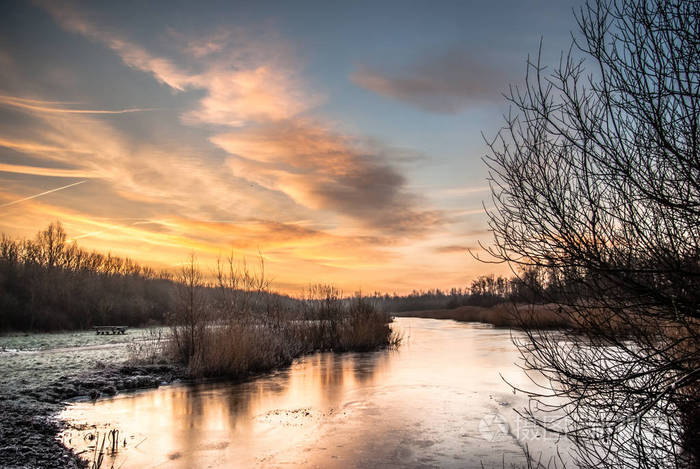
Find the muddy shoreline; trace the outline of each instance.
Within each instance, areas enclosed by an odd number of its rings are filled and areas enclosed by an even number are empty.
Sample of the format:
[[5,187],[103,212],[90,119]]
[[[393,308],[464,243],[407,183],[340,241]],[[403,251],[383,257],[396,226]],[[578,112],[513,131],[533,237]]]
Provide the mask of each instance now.
[[14,389],[0,389],[0,468],[84,468],[87,464],[60,442],[59,435],[66,426],[55,417],[70,400],[82,398],[95,399],[112,396],[118,393],[151,388],[187,378],[184,369],[171,365],[160,365],[120,366],[107,366],[73,376],[67,375],[51,382],[21,383]]
[[164,360],[160,355],[162,351],[162,331],[145,329],[134,331],[126,336],[96,336],[89,331],[48,334],[17,334],[0,337],[0,376],[4,376],[0,383],[0,468],[80,468],[88,465],[63,444],[62,438],[68,437],[70,427],[58,419],[58,415],[70,401],[82,399],[95,400],[126,392],[154,388],[177,381],[195,382],[224,381],[242,382],[290,364],[285,362],[275,363],[267,369],[250,370],[216,378],[193,378],[184,367]]

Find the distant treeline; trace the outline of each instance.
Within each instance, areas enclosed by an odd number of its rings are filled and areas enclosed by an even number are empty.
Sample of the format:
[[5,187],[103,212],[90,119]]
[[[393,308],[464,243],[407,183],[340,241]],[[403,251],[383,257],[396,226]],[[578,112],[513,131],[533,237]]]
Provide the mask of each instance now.
[[[17,240],[4,235],[0,236],[0,331],[13,331],[85,329],[102,324],[135,326],[166,323],[170,314],[176,309],[178,279],[168,272],[158,272],[126,258],[84,250],[74,242],[68,242],[66,233],[60,222],[54,222],[32,240]],[[294,299],[281,295],[263,292],[278,302],[293,303]],[[202,287],[205,295],[217,296],[218,285]],[[229,297],[236,297],[236,291],[232,291]]]
[[66,233],[60,223],[56,222],[37,234],[35,240],[16,240],[3,235],[0,241],[0,330],[47,330],[88,328],[96,324],[116,324],[133,326],[150,322],[162,322],[165,313],[171,309],[174,300],[173,283],[167,275],[137,264],[131,260],[84,250],[75,243],[68,243]]
[[[58,221],[39,232],[33,240],[17,240],[4,235],[0,238],[0,331],[13,331],[83,329],[102,324],[136,326],[148,324],[164,324],[177,308],[179,279],[166,271],[158,272],[128,259],[84,250],[74,242],[68,242],[67,233]],[[465,305],[489,306],[507,301],[530,303],[538,301],[541,296],[537,293],[544,283],[538,271],[528,271],[519,277],[481,276],[473,280],[470,286],[463,289],[416,291],[404,296],[377,293],[362,296],[381,311],[392,312],[453,308]],[[211,296],[211,302],[251,303],[244,308],[259,310],[269,309],[269,304],[283,305],[285,310],[305,309],[299,300],[272,292],[267,288],[252,284],[255,277],[246,272],[228,278],[239,278],[237,282],[222,282],[222,267],[234,268],[230,262],[219,265],[218,281],[202,286],[203,295]],[[255,295],[250,295],[250,290],[259,290]]]
[[541,270],[531,269],[511,278],[491,275],[483,275],[476,278],[466,288],[453,288],[449,290],[434,289],[430,290],[415,290],[410,294],[402,296],[376,293],[368,297],[379,309],[389,312],[397,312],[431,310],[438,309],[452,309],[462,306],[478,306],[487,307],[506,302],[525,303],[537,303],[545,301],[542,293],[549,288],[546,277]]

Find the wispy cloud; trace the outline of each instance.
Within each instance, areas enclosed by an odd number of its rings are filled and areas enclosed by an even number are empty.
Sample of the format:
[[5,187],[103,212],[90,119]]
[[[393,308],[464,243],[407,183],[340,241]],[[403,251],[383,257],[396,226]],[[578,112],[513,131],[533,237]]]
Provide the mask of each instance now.
[[450,213],[450,216],[454,219],[460,217],[464,217],[474,215],[478,215],[486,213],[486,209],[482,208],[478,208],[463,210],[454,211]]
[[213,125],[231,130],[211,136],[211,141],[232,155],[226,163],[236,177],[249,180],[258,186],[287,197],[303,208],[352,219],[360,225],[403,235],[413,235],[429,231],[442,222],[440,212],[418,208],[418,198],[407,187],[405,178],[392,160],[393,149],[342,134],[300,115],[316,105],[319,98],[306,90],[300,78],[299,64],[290,59],[291,53],[282,42],[248,40],[244,31],[215,31],[210,36],[191,39],[172,32],[175,41],[190,59],[190,70],[179,66],[169,59],[156,56],[107,28],[96,26],[74,9],[47,2],[45,7],[63,27],[100,42],[115,51],[128,66],[147,72],[176,91],[195,89],[206,91],[196,107],[181,114],[183,122],[193,125]]
[[[63,220],[71,235],[91,248],[109,250],[167,267],[194,248],[202,256],[203,264],[232,249],[249,256],[262,249],[275,272],[276,282],[301,285],[315,278],[355,286],[384,281],[387,265],[410,272],[422,261],[401,256],[417,242],[425,242],[420,249],[437,244],[430,234],[450,220],[446,213],[432,208],[408,182],[406,167],[415,153],[341,130],[339,125],[325,121],[317,104],[324,98],[310,90],[303,74],[303,63],[295,58],[291,46],[272,34],[254,35],[248,30],[219,30],[196,36],[166,30],[167,47],[145,46],[86,11],[90,6],[40,2],[62,28],[105,46],[129,68],[146,73],[177,97],[177,112],[164,133],[134,131],[133,126],[151,122],[147,114],[125,119],[101,119],[101,113],[133,113],[140,109],[103,110],[89,98],[76,103],[41,98],[40,87],[27,96],[0,96],[0,106],[11,109],[15,117],[20,114],[25,125],[4,127],[0,146],[29,158],[21,164],[0,163],[0,172],[37,176],[91,178],[97,181],[70,193],[72,203],[59,205],[37,193],[21,205],[3,210],[3,226],[20,227],[28,233],[56,218]],[[20,196],[3,190],[2,199],[18,205]],[[447,238],[442,244],[460,243]],[[24,178],[35,184],[38,178]],[[70,185],[51,190],[69,189]]]
[[378,94],[398,100],[427,111],[448,114],[458,113],[477,103],[500,98],[499,90],[506,85],[505,74],[498,68],[488,63],[484,58],[476,57],[460,48],[452,48],[444,52],[424,57],[413,63],[394,71],[387,70],[384,66],[377,67],[362,65],[349,77],[355,84]]
[[127,66],[152,74],[159,81],[178,91],[184,91],[191,83],[191,78],[188,74],[183,72],[168,59],[151,55],[147,50],[125,39],[118,34],[103,26],[98,26],[91,21],[86,11],[69,2],[55,2],[48,0],[35,0],[35,3],[43,8],[66,30],[80,34],[90,39],[104,44],[118,54]]
[[471,249],[475,249],[475,246],[457,245],[448,245],[444,246],[440,246],[433,248],[433,251],[440,254],[456,254],[460,253],[465,254]]
[[103,229],[92,231],[78,235],[71,236],[70,241],[76,241],[82,239],[103,235],[108,232],[117,230],[121,230],[125,227],[132,227],[138,225],[151,225],[158,222],[154,220],[144,219],[137,219],[137,221],[127,224],[123,224],[103,225]]
[[474,185],[476,186],[456,187],[446,187],[446,188],[435,186],[415,186],[414,190],[420,190],[424,193],[435,199],[456,199],[478,197],[488,196],[490,189],[489,185]]
[[244,174],[262,186],[282,191],[298,203],[313,209],[333,211],[352,218],[367,226],[405,235],[424,233],[441,223],[441,215],[435,211],[417,209],[417,197],[407,190],[405,177],[385,158],[392,150],[339,134],[308,121],[297,119],[284,121],[238,130],[213,137],[212,141],[234,156],[228,161],[235,174]]
[[[257,212],[266,216],[280,215],[273,208],[282,207],[286,214],[294,214],[293,203],[278,197],[261,197],[259,188],[251,187],[245,179],[233,177],[223,161],[199,157],[198,152],[179,142],[155,143],[139,141],[101,119],[86,115],[44,113],[22,109],[33,116],[33,125],[24,129],[27,135],[11,136],[0,140],[0,145],[58,165],[71,167],[71,169],[53,169],[3,163],[0,169],[12,172],[42,176],[72,176],[83,175],[100,179],[102,183],[125,199],[170,207],[174,210],[213,218],[229,212],[243,218]],[[275,207],[269,206],[272,199]]]
[[0,105],[8,106],[17,108],[26,109],[39,112],[56,113],[81,114],[127,114],[137,112],[153,111],[155,109],[143,108],[135,108],[115,110],[91,109],[74,109],[61,107],[62,103],[58,103],[18,97],[0,95]]
[[449,196],[462,196],[472,194],[481,193],[485,193],[490,191],[490,187],[486,185],[482,186],[465,187],[457,188],[451,188],[441,189],[437,192],[442,195]]
[[[76,153],[80,153],[81,151],[74,148],[70,149],[65,147],[46,144],[38,142],[29,138],[0,137],[0,147],[8,148],[18,152],[37,155],[49,155],[69,152]],[[86,153],[83,150],[82,153]]]
[[103,26],[99,27],[85,17],[82,11],[68,4],[41,1],[40,3],[64,29],[81,34],[112,49],[129,67],[152,74],[158,81],[179,92],[190,90],[205,90],[205,95],[199,102],[199,107],[183,114],[183,120],[192,124],[200,123],[233,126],[241,126],[251,122],[289,118],[309,108],[318,102],[318,98],[303,92],[295,69],[289,64],[288,49],[280,44],[261,43],[248,40],[242,41],[240,36],[219,32],[208,38],[189,40],[177,37],[183,43],[183,50],[195,59],[191,69],[180,67],[173,60],[153,55],[142,47]]
[[77,178],[87,178],[96,176],[96,174],[78,169],[70,169],[52,168],[10,164],[0,163],[0,172],[40,176],[56,177]]

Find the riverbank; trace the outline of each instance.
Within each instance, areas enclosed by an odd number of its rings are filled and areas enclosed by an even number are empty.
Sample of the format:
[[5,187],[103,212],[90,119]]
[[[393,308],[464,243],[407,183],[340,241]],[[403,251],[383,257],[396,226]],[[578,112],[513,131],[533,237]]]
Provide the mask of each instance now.
[[134,352],[148,349],[154,338],[166,331],[162,328],[130,329],[126,335],[98,336],[92,331],[77,331],[57,333],[10,334],[0,335],[0,416],[0,468],[77,468],[85,465],[56,438],[64,428],[55,417],[69,400],[96,398],[130,390],[155,387],[184,377],[184,370],[167,364],[128,366]]
[[65,426],[55,418],[68,401],[81,398],[94,399],[132,390],[154,388],[186,377],[183,369],[170,365],[146,365],[142,366],[116,365],[79,372],[72,376],[70,368],[57,380],[46,379],[51,374],[38,367],[31,379],[24,378],[16,382],[7,379],[0,386],[0,468],[83,468],[85,464],[78,456],[64,446],[58,436]]
[[400,312],[393,314],[398,317],[418,317],[436,319],[450,319],[465,322],[478,322],[491,324],[496,327],[509,328],[517,328],[525,325],[529,328],[553,329],[566,328],[571,326],[570,320],[565,316],[556,313],[558,306],[553,304],[533,305],[503,303],[489,307],[473,306],[463,306],[452,309],[442,309]]
[[[69,401],[113,396],[119,393],[151,388],[181,380],[196,381],[201,378],[226,377],[239,381],[291,364],[293,359],[317,350],[342,351],[375,349],[382,344],[388,346],[397,345],[399,339],[393,336],[387,322],[369,329],[353,322],[332,325],[316,321],[302,327],[269,330],[259,325],[236,331],[224,327],[208,328],[199,349],[207,354],[198,355],[197,366],[178,364],[172,352],[172,343],[169,333],[162,329],[130,330],[126,336],[98,336],[91,332],[40,334],[19,334],[0,337],[0,372],[4,377],[0,386],[0,468],[82,468],[87,463],[65,447],[59,436],[67,427],[55,417]],[[376,326],[380,323],[369,321]],[[292,329],[297,333],[290,335]]]
[[209,467],[318,467],[336,469],[351,467],[376,468],[380,467],[477,469],[527,466],[522,448],[527,445],[532,455],[546,466],[556,449],[556,437],[526,425],[514,412],[527,404],[527,394],[515,394],[503,378],[522,388],[530,380],[516,365],[518,353],[509,330],[473,323],[413,318],[397,318],[391,328],[405,338],[405,345],[397,349],[358,353],[317,352],[298,358],[292,365],[242,381],[214,380],[200,384],[167,386],[112,399],[75,403],[60,415],[73,426],[71,447],[80,452],[92,444],[90,436],[118,430],[122,445],[117,452],[106,454],[103,468],[139,469]]

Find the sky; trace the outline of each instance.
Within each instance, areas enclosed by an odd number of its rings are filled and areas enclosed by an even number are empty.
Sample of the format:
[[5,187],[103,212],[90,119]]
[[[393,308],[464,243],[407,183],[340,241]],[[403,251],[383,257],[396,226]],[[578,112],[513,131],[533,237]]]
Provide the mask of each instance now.
[[217,257],[264,258],[266,276],[277,290],[293,294],[314,283],[331,283],[346,291],[407,293],[414,289],[464,287],[477,275],[508,273],[507,266],[481,263],[474,258],[491,239],[484,210],[491,206],[485,164],[486,138],[495,136],[509,108],[504,96],[509,86],[523,84],[527,56],[536,54],[542,40],[544,63],[556,64],[576,27],[572,1],[378,1],[66,2],[61,1],[3,2],[0,7],[0,231],[14,237],[30,237],[54,220],[61,220],[71,240],[84,247],[134,259],[144,264],[173,271],[194,252],[203,271],[210,272]]

